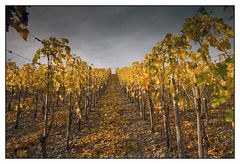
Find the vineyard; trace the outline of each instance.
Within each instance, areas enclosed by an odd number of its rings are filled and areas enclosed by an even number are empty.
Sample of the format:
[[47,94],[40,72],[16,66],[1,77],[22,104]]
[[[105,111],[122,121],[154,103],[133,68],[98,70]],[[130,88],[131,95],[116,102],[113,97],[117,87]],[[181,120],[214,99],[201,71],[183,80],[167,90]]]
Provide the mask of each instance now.
[[[78,56],[72,54],[68,39],[51,37],[49,39],[39,40],[41,47],[36,52],[31,63],[27,63],[20,67],[13,61],[6,61],[6,158],[234,158],[235,151],[234,146],[234,50],[231,43],[234,38],[234,30],[220,18],[215,17],[210,14],[202,12],[185,20],[179,35],[169,33],[152,48],[152,52],[147,54],[142,62],[134,61],[130,67],[115,68],[116,74],[112,74],[111,68],[97,68],[93,65],[89,65]],[[20,34],[25,40],[29,32],[24,29]],[[210,54],[214,49],[218,54]]]

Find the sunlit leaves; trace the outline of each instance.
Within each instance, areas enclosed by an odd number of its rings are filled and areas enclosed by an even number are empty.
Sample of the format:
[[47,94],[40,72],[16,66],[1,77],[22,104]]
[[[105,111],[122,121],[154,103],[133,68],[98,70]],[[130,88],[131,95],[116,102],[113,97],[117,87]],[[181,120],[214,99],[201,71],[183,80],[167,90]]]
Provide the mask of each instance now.
[[234,65],[235,64],[232,63],[228,64],[227,69],[228,73],[227,71],[228,76],[232,79],[234,78]]
[[231,29],[230,28],[227,32],[227,36],[230,38],[233,38],[234,36],[234,31]]
[[219,47],[218,48],[220,51],[227,50],[231,49],[231,45],[229,39],[227,38],[223,38],[219,40]]
[[17,66],[15,62],[9,61],[6,64],[6,85],[8,86],[7,89],[10,87],[10,88],[16,86],[18,82],[19,71],[19,67]]
[[212,17],[209,15],[200,15],[198,16],[194,16],[186,19],[186,21],[185,21],[182,29],[182,33],[183,33],[190,37],[190,39],[195,40],[193,41],[198,42],[199,38],[205,36],[209,31],[210,30]]
[[185,60],[187,58],[187,54],[186,51],[183,50],[179,52],[178,55],[181,60]]
[[32,64],[35,65],[40,58],[40,50],[41,49],[37,50],[32,61]]
[[[211,15],[204,9],[200,9],[200,14],[186,19],[181,30],[182,35],[178,36],[169,33],[160,41],[152,49],[152,53],[146,55],[141,67],[140,71],[136,69],[136,63],[134,63],[129,67],[125,67],[117,71],[121,84],[127,88],[127,91],[133,91],[132,96],[137,97],[135,93],[139,87],[143,91],[150,92],[154,99],[154,104],[158,103],[155,99],[160,99],[158,95],[161,95],[161,86],[166,86],[168,92],[178,100],[180,108],[184,108],[184,104],[188,104],[188,107],[193,102],[195,94],[193,91],[195,87],[199,88],[202,99],[205,99],[205,94],[208,93],[210,97],[209,104],[213,108],[218,108],[227,103],[233,106],[234,80],[234,60],[231,43],[231,39],[234,35],[233,29],[220,18],[216,18]],[[213,55],[209,53],[212,48],[221,52],[218,56],[220,60],[217,62],[211,59]],[[176,83],[176,91],[172,82],[173,78]],[[193,40],[195,46],[194,51],[191,46]]]
[[174,96],[175,96],[175,92],[174,87],[172,82],[171,81],[169,88],[170,93]]

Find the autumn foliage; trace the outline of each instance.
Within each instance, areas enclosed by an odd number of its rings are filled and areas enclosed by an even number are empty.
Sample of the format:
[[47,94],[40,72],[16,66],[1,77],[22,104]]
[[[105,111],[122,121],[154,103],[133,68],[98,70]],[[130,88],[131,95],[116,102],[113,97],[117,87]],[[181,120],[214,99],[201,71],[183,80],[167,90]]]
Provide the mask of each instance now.
[[[185,20],[179,35],[168,34],[153,47],[151,53],[146,54],[143,62],[133,62],[130,67],[116,68],[116,75],[111,75],[111,68],[97,68],[82,60],[79,56],[72,54],[68,39],[64,38],[59,39],[52,37],[41,41],[42,47],[37,50],[31,63],[24,64],[21,68],[14,61],[6,61],[6,158],[13,158],[234,158],[234,51],[231,44],[234,37],[234,30],[220,18],[215,17],[205,11]],[[27,14],[24,8],[13,8],[8,9],[9,18],[7,22],[7,30],[10,25],[15,28],[26,41],[28,33],[26,28],[27,22]],[[23,29],[19,29],[18,24],[19,19],[23,21]]]

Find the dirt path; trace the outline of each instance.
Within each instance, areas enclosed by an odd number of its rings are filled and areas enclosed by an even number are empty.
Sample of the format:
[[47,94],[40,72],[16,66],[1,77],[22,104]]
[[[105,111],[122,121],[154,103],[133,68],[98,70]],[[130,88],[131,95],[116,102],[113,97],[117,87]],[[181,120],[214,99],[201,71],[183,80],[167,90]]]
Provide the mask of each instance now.
[[84,127],[79,137],[73,139],[73,150],[72,154],[76,157],[93,158],[147,158],[153,155],[151,151],[147,153],[148,146],[150,150],[150,148],[154,143],[159,141],[154,139],[158,133],[154,135],[148,130],[149,126],[148,122],[144,121],[139,117],[137,108],[134,104],[130,103],[127,99],[121,92],[119,83],[116,75],[111,75],[108,85],[104,94],[102,95],[97,104],[97,107],[93,109],[88,123],[89,127]]

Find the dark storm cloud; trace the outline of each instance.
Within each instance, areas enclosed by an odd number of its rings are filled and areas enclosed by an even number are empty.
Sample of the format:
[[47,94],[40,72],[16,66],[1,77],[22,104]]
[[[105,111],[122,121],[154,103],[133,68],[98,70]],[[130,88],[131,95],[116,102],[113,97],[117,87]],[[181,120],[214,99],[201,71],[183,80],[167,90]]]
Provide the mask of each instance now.
[[[199,7],[31,7],[29,10],[29,31],[40,38],[49,38],[50,36],[54,36],[58,38],[64,37],[69,39],[72,52],[82,57],[82,59],[94,64],[98,67],[109,67],[113,68],[128,65],[137,60],[143,60],[145,54],[151,52],[151,48],[168,33],[178,34],[180,30],[185,18],[194,15]],[[28,42],[23,41],[14,30],[7,33],[7,48],[19,53],[28,58],[33,58],[34,53],[41,45],[30,37]],[[225,18],[233,13],[223,12],[223,8],[217,8],[211,7],[211,10],[216,14]],[[12,60],[17,60],[19,65],[25,62],[16,57]]]

